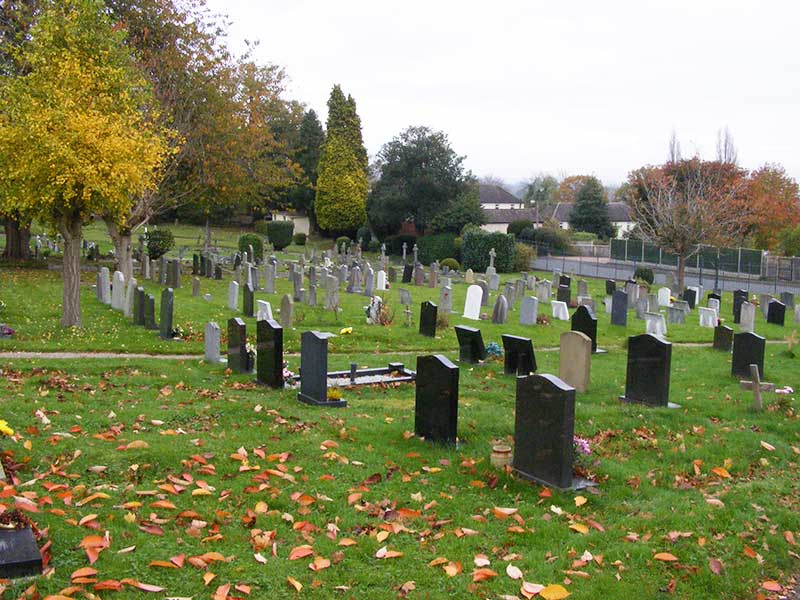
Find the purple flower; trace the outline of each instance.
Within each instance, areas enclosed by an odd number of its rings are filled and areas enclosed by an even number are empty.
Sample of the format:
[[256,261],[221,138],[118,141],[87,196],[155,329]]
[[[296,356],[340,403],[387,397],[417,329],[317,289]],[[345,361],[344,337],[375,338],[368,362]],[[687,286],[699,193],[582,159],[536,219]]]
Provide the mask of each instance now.
[[591,454],[591,449],[590,444],[588,440],[583,438],[576,435],[573,438],[573,443],[576,453],[583,455],[587,455]]

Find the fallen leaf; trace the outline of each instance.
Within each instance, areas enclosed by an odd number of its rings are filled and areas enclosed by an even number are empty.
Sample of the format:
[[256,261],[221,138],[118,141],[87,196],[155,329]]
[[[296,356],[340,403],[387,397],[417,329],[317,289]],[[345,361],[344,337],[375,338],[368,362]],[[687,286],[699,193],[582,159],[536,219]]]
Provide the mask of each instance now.
[[769,580],[762,583],[762,588],[769,591],[774,592],[782,592],[783,590],[782,586],[776,581]]
[[587,500],[588,499],[583,496],[578,496],[574,499],[576,507],[579,507],[585,504],[586,504]]
[[289,560],[296,560],[314,554],[314,551],[312,547],[308,545],[302,545],[292,549],[289,556]]
[[508,564],[506,568],[506,574],[512,579],[517,580],[522,578],[523,574],[521,570],[517,567],[512,564]]
[[301,583],[294,578],[288,575],[287,580],[288,584],[294,588],[297,592],[301,591],[303,587]]
[[709,562],[709,568],[715,575],[720,575],[724,569],[723,565],[722,565],[721,561],[715,558],[711,558]]
[[480,568],[473,571],[473,576],[472,578],[473,582],[478,582],[486,580],[497,576],[497,573],[491,569],[487,568]]
[[775,447],[767,442],[766,442],[762,440],[760,443],[761,447],[765,449],[766,450],[771,452],[775,450]]
[[654,555],[653,559],[665,562],[674,562],[679,559],[672,554],[665,552],[661,552],[663,553],[658,553]]
[[539,593],[540,597],[546,600],[562,600],[571,594],[563,586],[556,584],[552,584],[543,588]]

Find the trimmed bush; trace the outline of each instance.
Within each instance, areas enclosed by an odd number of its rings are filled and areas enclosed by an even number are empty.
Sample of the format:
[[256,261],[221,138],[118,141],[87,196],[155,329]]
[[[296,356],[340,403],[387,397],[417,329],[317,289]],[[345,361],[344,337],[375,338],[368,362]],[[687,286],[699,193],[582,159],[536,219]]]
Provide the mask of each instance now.
[[532,221],[526,219],[522,219],[513,221],[509,224],[507,229],[507,233],[514,234],[517,238],[526,229],[535,227]]
[[263,239],[258,235],[254,233],[248,233],[240,236],[238,240],[238,247],[240,252],[243,253],[249,250],[248,246],[252,245],[255,256],[250,258],[250,260],[255,260],[256,258],[260,261],[263,256]]
[[387,247],[387,252],[391,255],[402,255],[402,246],[404,242],[407,243],[407,252],[410,257],[413,246],[418,240],[417,236],[406,234],[397,234],[399,235],[389,236],[383,240]]
[[570,230],[570,236],[571,240],[576,241],[596,241],[599,239],[597,234],[589,232],[583,231],[578,231]]
[[366,226],[361,226],[363,227],[359,227],[356,233],[356,243],[360,238],[361,242],[361,249],[366,251],[372,238],[371,230]]
[[496,251],[495,266],[498,272],[505,273],[514,271],[515,243],[515,236],[498,232],[489,233],[481,230],[469,230],[463,235],[462,258],[462,263],[465,269],[470,268],[477,272],[484,272],[489,265],[489,253],[492,247]]
[[340,252],[342,249],[342,245],[344,245],[345,249],[350,247],[352,240],[347,236],[338,236],[335,241],[336,247]]
[[268,221],[267,228],[267,236],[270,242],[276,250],[282,250],[291,244],[294,230],[294,222],[290,220],[282,221],[273,221]]
[[254,229],[257,234],[263,237],[268,237],[268,225],[269,221],[263,220],[259,220],[254,223]]
[[536,258],[535,249],[531,246],[521,243],[516,243],[514,265],[516,271],[526,271],[530,269],[530,262]]
[[148,256],[153,260],[158,259],[169,252],[174,246],[174,237],[170,229],[164,229],[154,228],[145,234],[145,241],[148,251]]
[[544,227],[536,229],[531,228],[525,230],[520,234],[519,239],[524,242],[531,244],[536,244],[540,253],[565,252],[569,250],[571,246],[568,231],[556,227]]
[[652,269],[647,267],[640,267],[635,270],[634,275],[634,280],[642,280],[652,285],[654,281],[654,274]]
[[303,246],[306,245],[307,237],[308,236],[304,233],[298,233],[294,234],[292,239],[294,244],[299,246]]
[[461,266],[457,260],[453,258],[446,258],[440,261],[440,268],[448,267],[452,271],[461,271]]
[[419,259],[423,264],[427,264],[447,258],[455,258],[457,255],[457,250],[455,244],[456,235],[452,233],[442,233],[433,235],[423,236],[417,239],[417,243],[419,248]]
[[370,252],[378,253],[380,250],[381,245],[380,241],[376,239],[372,239],[369,243],[367,249]]

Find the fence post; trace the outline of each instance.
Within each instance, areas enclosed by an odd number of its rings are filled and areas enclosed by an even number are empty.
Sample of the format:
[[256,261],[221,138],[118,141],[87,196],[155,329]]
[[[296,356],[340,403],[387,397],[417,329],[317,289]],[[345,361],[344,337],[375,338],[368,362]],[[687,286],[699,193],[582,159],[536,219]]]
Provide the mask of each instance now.
[[742,248],[740,247],[739,246],[738,251],[738,252],[737,273],[741,273],[741,262]]

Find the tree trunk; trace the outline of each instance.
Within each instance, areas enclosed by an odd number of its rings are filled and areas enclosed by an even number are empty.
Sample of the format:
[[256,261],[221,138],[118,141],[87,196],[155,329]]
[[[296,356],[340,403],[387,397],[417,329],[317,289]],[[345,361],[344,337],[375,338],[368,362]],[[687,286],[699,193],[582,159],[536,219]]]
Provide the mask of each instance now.
[[30,237],[31,237],[29,225],[23,224],[12,218],[8,218],[3,221],[6,239],[6,243],[2,258],[16,260],[25,260],[30,258]]
[[133,261],[132,232],[126,227],[120,227],[110,221],[106,221],[108,231],[115,249],[115,256],[117,260],[117,267],[119,271],[123,273],[126,282],[130,280],[133,275]]
[[677,280],[678,294],[680,294],[684,291],[685,281],[686,257],[682,255],[678,256],[677,275]]
[[74,217],[65,216],[59,225],[60,232],[64,239],[63,270],[63,294],[61,327],[82,327],[80,304],[80,279],[81,275],[80,268],[82,232],[82,225],[79,217]]
[[205,236],[204,249],[206,253],[210,252],[211,248],[211,230],[209,217],[207,216],[205,224]]

